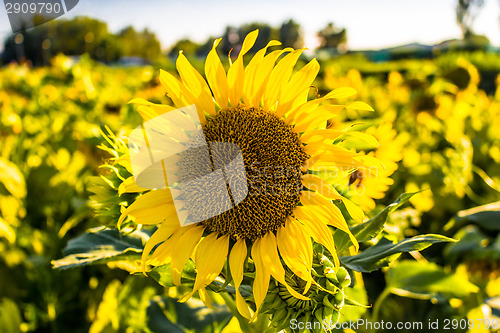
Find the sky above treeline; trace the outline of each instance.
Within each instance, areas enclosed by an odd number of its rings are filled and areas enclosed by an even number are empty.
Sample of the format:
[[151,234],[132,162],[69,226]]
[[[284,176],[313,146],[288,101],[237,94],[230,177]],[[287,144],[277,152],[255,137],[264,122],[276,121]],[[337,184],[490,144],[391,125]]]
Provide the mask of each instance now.
[[[305,46],[314,49],[318,44],[316,33],[330,22],[347,29],[349,49],[375,49],[411,43],[435,44],[447,39],[460,38],[461,32],[456,22],[455,9],[457,0],[320,0],[316,1],[294,0],[256,0],[248,1],[226,0],[147,0],[80,0],[77,6],[63,17],[69,18],[81,15],[89,16],[107,22],[111,32],[117,32],[129,24],[140,30],[146,27],[153,31],[159,38],[163,48],[167,49],[180,39],[187,38],[197,42],[203,42],[210,36],[217,37],[222,35],[227,24],[235,26],[256,21],[276,26],[291,18],[300,24],[304,32]],[[500,46],[500,3],[495,0],[485,0],[485,4],[476,19],[474,29],[475,33],[486,35],[494,46]],[[5,8],[0,8],[0,37],[1,41],[11,32]]]

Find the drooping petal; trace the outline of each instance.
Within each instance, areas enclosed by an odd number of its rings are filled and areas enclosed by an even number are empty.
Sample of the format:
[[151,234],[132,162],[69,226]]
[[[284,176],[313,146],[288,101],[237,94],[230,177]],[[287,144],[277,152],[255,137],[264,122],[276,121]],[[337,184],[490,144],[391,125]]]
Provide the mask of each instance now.
[[158,266],[170,263],[172,258],[172,253],[180,237],[190,228],[194,227],[194,225],[176,229],[170,237],[158,246],[154,251],[150,258],[146,262],[146,263],[154,266]]
[[229,242],[229,236],[227,235],[217,238],[216,233],[211,233],[199,243],[195,256],[195,260],[197,273],[193,291],[195,291],[210,284],[221,272],[227,257]]
[[236,292],[236,303],[239,313],[248,319],[251,319],[251,313],[247,304],[240,293],[239,288],[243,280],[243,276],[244,264],[246,259],[247,253],[247,247],[244,239],[240,238],[234,245],[231,251],[229,258],[229,265],[235,288]]
[[280,96],[281,92],[289,80],[295,65],[303,50],[299,49],[293,51],[278,62],[278,63],[274,68],[270,76],[269,81],[267,85],[266,90],[263,96],[263,107],[268,110],[274,107]]
[[310,191],[301,191],[301,203],[306,207],[314,209],[315,217],[321,220],[325,223],[333,226],[347,233],[357,251],[359,247],[357,240],[351,232],[339,208],[335,205],[328,199],[318,193]]
[[255,268],[255,277],[253,285],[253,292],[256,310],[252,318],[253,320],[257,315],[259,309],[263,302],[268,290],[270,281],[270,269],[263,261],[260,251],[261,237],[254,242],[251,251],[251,255],[254,262]]
[[177,286],[181,286],[181,275],[185,265],[187,261],[191,255],[195,247],[199,242],[203,234],[204,227],[200,225],[195,225],[191,229],[189,225],[184,228],[189,228],[182,235],[176,243],[174,250],[173,248],[171,263],[170,265],[171,269],[171,274],[172,282]]
[[177,224],[162,223],[158,229],[150,238],[145,245],[141,256],[142,268],[143,273],[145,274],[145,270],[146,262],[147,258],[151,251],[157,244],[166,240],[176,231],[181,227]]
[[199,292],[200,299],[204,304],[207,307],[213,310],[216,310],[212,303],[211,297],[210,296],[206,290],[206,288],[201,288],[197,291]]
[[[289,286],[285,279],[285,271],[282,265],[278,254],[276,237],[272,232],[268,232],[259,240],[261,240],[258,246],[257,246],[260,251],[260,254],[262,258],[263,264],[268,266],[271,274],[273,278],[285,286],[291,295],[302,300],[309,300],[309,298],[302,295]],[[256,244],[254,242],[254,247]]]
[[307,283],[304,289],[304,293],[306,293],[311,285],[312,281],[312,274],[313,250],[310,235],[303,232],[302,228],[294,218],[289,218],[284,226],[280,227],[277,232],[277,243],[280,254],[288,267],[298,276]]
[[227,77],[229,92],[229,100],[232,106],[237,106],[240,100],[243,91],[243,87],[244,83],[245,73],[243,61],[243,57],[253,46],[257,38],[258,34],[258,29],[251,32],[246,36],[241,49],[235,62],[231,66],[228,71]]
[[296,73],[295,73],[282,91],[279,99],[279,103],[276,112],[277,116],[280,117],[286,113],[291,110],[294,100],[301,95],[304,91],[308,91],[310,87],[315,79],[319,71],[320,66],[316,59],[313,59]]
[[221,37],[215,41],[211,50],[207,56],[205,63],[205,73],[206,77],[214,96],[214,98],[218,105],[223,109],[228,108],[229,89],[225,70],[217,53],[216,48],[222,39]]
[[303,230],[309,234],[316,242],[322,244],[329,251],[333,258],[336,266],[340,266],[340,264],[334,242],[332,234],[325,223],[316,219],[313,212],[309,212],[309,210],[303,206],[297,206],[294,211],[294,214],[299,220],[303,225]]

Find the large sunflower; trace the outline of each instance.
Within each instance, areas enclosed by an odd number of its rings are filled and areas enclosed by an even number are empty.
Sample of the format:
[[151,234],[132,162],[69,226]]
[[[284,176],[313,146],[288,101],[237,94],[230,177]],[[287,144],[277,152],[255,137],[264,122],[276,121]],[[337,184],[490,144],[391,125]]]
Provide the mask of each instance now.
[[[246,36],[238,56],[226,72],[216,51],[220,39],[215,41],[205,63],[205,80],[180,52],[176,65],[180,79],[165,71],[160,71],[160,81],[175,106],[159,105],[138,99],[131,101],[140,105],[138,109],[145,121],[182,107],[195,104],[207,142],[232,142],[240,147],[245,165],[249,192],[245,199],[228,211],[195,224],[180,226],[172,193],[168,188],[146,191],[121,213],[119,224],[129,215],[136,223],[146,225],[159,224],[158,230],[154,233],[145,246],[142,257],[143,267],[170,264],[172,282],[181,285],[181,275],[188,258],[194,259],[197,273],[193,290],[182,299],[189,299],[196,291],[205,304],[211,305],[205,288],[220,274],[227,259],[236,293],[237,310],[245,317],[252,318],[252,312],[238,290],[243,280],[245,267],[255,267],[253,290],[256,316],[269,288],[271,277],[298,299],[307,300],[306,293],[312,284],[313,240],[323,245],[332,255],[334,262],[339,265],[330,225],[347,233],[357,249],[357,241],[350,231],[338,205],[342,202],[353,219],[361,222],[364,217],[362,210],[341,195],[331,186],[315,174],[321,169],[336,171],[366,166],[367,157],[332,143],[343,132],[326,129],[326,120],[334,117],[346,107],[369,108],[365,103],[354,102],[347,106],[329,103],[333,99],[350,97],[357,92],[351,88],[335,89],[324,96],[308,101],[309,90],[319,71],[319,63],[314,59],[292,75],[293,69],[303,50],[287,48],[267,53],[269,47],[280,45],[278,41],[272,41],[256,53],[245,68],[242,57],[254,46],[258,33],[257,29]],[[289,270],[305,282],[303,290],[294,290],[285,279],[285,272]],[[120,186],[120,192],[142,192],[131,177]],[[274,171],[295,170],[278,176]],[[278,186],[282,191],[269,191]],[[196,166],[189,171],[196,174]],[[254,264],[246,265],[249,260]]]

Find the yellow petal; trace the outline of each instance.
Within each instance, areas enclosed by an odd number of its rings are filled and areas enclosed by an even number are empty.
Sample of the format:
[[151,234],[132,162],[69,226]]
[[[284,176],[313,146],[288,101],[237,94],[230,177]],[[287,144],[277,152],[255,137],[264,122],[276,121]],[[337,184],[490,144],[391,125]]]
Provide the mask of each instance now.
[[[122,224],[127,215],[131,215],[132,217],[136,216],[136,223],[143,224],[140,217],[144,217],[144,215],[151,216],[152,220],[156,220],[158,224],[163,221],[165,217],[163,215],[155,217],[155,210],[164,208],[164,207],[169,205],[173,200],[170,191],[166,189],[156,190],[148,192],[136,198],[134,202],[122,212],[118,222],[118,227]],[[150,220],[148,220],[148,224],[152,224]]]
[[236,292],[236,302],[237,308],[240,314],[246,318],[251,319],[251,314],[249,308],[247,304],[243,298],[239,290],[240,285],[243,280],[243,276],[244,264],[246,260],[247,254],[247,247],[244,239],[239,239],[234,245],[231,251],[229,258],[229,265],[235,288]]
[[294,129],[297,133],[305,132],[310,130],[314,130],[318,128],[324,128],[326,124],[326,121],[335,117],[344,109],[344,105],[322,105],[318,107],[313,111],[308,114],[303,113],[298,117],[296,121],[296,125]]
[[310,87],[315,79],[319,71],[320,66],[316,59],[313,59],[296,73],[293,76],[282,91],[279,100],[278,109],[277,107],[276,113],[279,117],[291,110],[291,107],[295,99],[301,95],[304,91],[308,91]]
[[325,223],[316,219],[313,212],[303,206],[297,206],[294,211],[294,214],[299,220],[303,225],[303,230],[309,234],[316,242],[322,244],[329,251],[333,258],[336,266],[340,266],[340,264],[337,253],[336,251],[332,234]]
[[267,293],[269,287],[270,279],[270,270],[268,266],[263,262],[260,251],[261,238],[258,238],[252,246],[251,253],[252,258],[254,262],[255,268],[255,277],[253,285],[253,292],[256,310],[252,318],[253,320],[257,315],[260,307]]
[[327,144],[321,144],[320,146],[314,145],[307,146],[304,148],[307,153],[311,155],[309,162],[309,170],[321,170],[322,167],[335,166],[340,166],[352,169],[355,169],[364,165],[362,160],[363,156],[357,153],[335,145]]
[[197,108],[198,107],[202,108],[203,111],[211,115],[215,115],[215,107],[210,89],[208,85],[204,79],[200,74],[191,64],[183,54],[184,53],[180,53],[177,59],[176,66],[183,83],[185,87],[187,87],[196,100],[195,104]]
[[179,108],[190,105],[194,104],[196,107],[200,122],[204,124],[206,120],[205,117],[204,110],[198,99],[193,96],[186,86],[171,74],[165,71],[160,69],[160,83],[166,88],[168,97],[170,97],[174,103],[177,108]]
[[290,53],[280,60],[273,70],[270,76],[263,98],[263,107],[268,110],[274,107],[280,96],[281,92],[289,80],[295,65],[303,50],[301,49],[299,50],[295,50]]
[[309,189],[316,192],[320,194],[326,198],[333,200],[342,200],[350,216],[358,223],[362,223],[364,218],[364,213],[361,208],[348,199],[338,193],[337,190],[321,178],[316,176],[312,174],[306,174],[302,176],[302,184]]
[[123,155],[122,155],[115,159],[114,163],[116,163],[126,168],[127,171],[132,174],[133,173],[132,166],[130,160],[130,156],[128,152]]
[[210,284],[221,272],[227,257],[229,242],[229,236],[226,235],[218,238],[215,233],[211,233],[199,243],[195,256],[195,260],[197,273],[193,291],[195,291]]
[[324,99],[328,99],[345,98],[353,96],[353,95],[357,94],[357,92],[354,88],[348,87],[341,87],[333,90],[323,97]]
[[221,37],[215,41],[211,50],[207,56],[205,64],[205,74],[214,96],[215,100],[222,109],[224,109],[228,107],[229,90],[227,81],[226,72],[217,53],[216,48],[222,39]]
[[276,237],[272,232],[268,232],[262,237],[258,247],[260,250],[260,254],[262,258],[263,263],[268,266],[271,274],[273,278],[285,286],[291,295],[302,300],[309,300],[309,298],[300,294],[288,285],[288,284],[285,280],[285,271],[282,265],[278,254]]
[[341,135],[345,133],[342,131],[337,130],[333,129],[318,129],[320,130],[316,130],[305,132],[300,138],[301,142],[308,144],[318,143],[322,142],[326,140],[335,140]]
[[[177,242],[175,247],[172,252],[172,257],[170,266],[171,268],[171,274],[172,282],[177,286],[181,286],[181,275],[185,265],[187,261],[191,255],[195,247],[199,242],[203,234],[204,228],[203,226],[194,225],[192,228],[188,228],[184,234],[182,234]],[[190,226],[184,227],[186,228]]]
[[131,104],[139,104],[138,111],[145,122],[160,115],[177,109],[169,105],[156,104],[141,98],[135,98],[128,103]]
[[339,194],[333,187],[321,178],[315,175],[311,174],[306,174],[302,176],[302,184],[309,189],[318,193],[329,199],[343,199],[344,197]]
[[145,245],[141,258],[142,266],[142,270],[145,275],[146,259],[151,251],[157,244],[166,240],[177,230],[180,229],[180,225],[166,223],[162,223],[160,226],[150,238]]
[[260,98],[258,99],[257,104],[253,104],[254,98],[258,91],[259,91],[260,85],[257,84],[257,76],[261,69],[261,65],[263,61],[268,48],[274,46],[281,45],[280,41],[271,40],[265,47],[257,52],[252,58],[248,64],[245,69],[245,78],[243,88],[243,100],[246,105],[258,106],[258,101],[260,101]]
[[215,311],[217,311],[216,310],[212,303],[211,298],[207,291],[206,292],[206,288],[201,288],[198,291],[200,299],[204,304],[207,307]]
[[350,200],[346,198],[343,198],[342,201],[344,204],[348,212],[352,219],[359,223],[362,223],[364,219],[364,213],[362,209]]
[[292,51],[294,50],[290,48],[284,48],[286,49],[273,51],[266,55],[256,70],[252,97],[251,104],[253,106],[259,106],[262,98],[266,90],[269,80],[270,76],[272,72],[276,61],[281,54]]
[[278,229],[277,234],[277,243],[280,254],[286,264],[293,272],[307,283],[304,289],[304,294],[308,291],[312,281],[312,276],[313,250],[310,235],[304,232],[299,224],[293,217],[287,220],[286,224]]
[[254,30],[247,35],[242,45],[242,47],[235,62],[231,66],[228,71],[227,77],[229,92],[229,100],[232,106],[237,106],[240,100],[243,90],[243,88],[245,73],[243,61],[243,56],[251,49],[255,42],[257,38],[258,34],[258,30]]
[[[190,228],[185,227],[175,230],[171,236],[157,247],[154,251],[150,258],[145,263],[154,266],[158,266],[170,263],[172,256],[172,252],[176,245],[179,238]],[[190,225],[191,229],[195,225]]]
[[359,247],[357,240],[351,232],[339,208],[328,199],[321,195],[315,192],[309,191],[301,191],[301,203],[305,206],[314,209],[314,216],[326,223],[335,227],[347,233],[349,236],[357,251]]
[[[310,114],[315,110],[316,110],[321,102],[321,100],[319,99],[315,99],[307,102],[294,109],[286,115],[285,121],[287,124],[293,126],[291,125],[296,126],[297,120],[298,119],[302,117],[304,117]],[[298,131],[297,131],[294,127],[294,131],[298,133],[302,133]]]
[[134,176],[130,176],[121,183],[118,189],[118,195],[120,196],[124,193],[135,193],[140,192],[147,191],[147,189],[142,188],[137,185],[135,181],[135,177]]
[[364,102],[359,101],[355,101],[347,105],[346,106],[347,109],[351,109],[369,111],[374,111],[374,110],[371,106]]

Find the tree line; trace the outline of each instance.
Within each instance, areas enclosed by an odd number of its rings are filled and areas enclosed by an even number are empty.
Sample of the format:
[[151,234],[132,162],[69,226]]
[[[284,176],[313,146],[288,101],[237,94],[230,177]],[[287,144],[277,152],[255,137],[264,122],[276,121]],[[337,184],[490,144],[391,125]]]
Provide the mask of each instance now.
[[[113,62],[123,57],[138,57],[152,63],[164,58],[161,45],[156,35],[147,29],[140,31],[135,30],[131,25],[114,34],[110,32],[106,23],[99,20],[87,17],[77,17],[71,20],[65,19],[55,20],[17,34],[12,34],[5,40],[3,52],[1,56],[2,63],[17,61],[29,60],[35,65],[44,65],[49,63],[51,56],[61,53],[68,55],[80,55],[86,53],[90,55],[93,59],[107,63]],[[300,48],[304,46],[303,32],[298,22],[289,19],[276,28],[265,23],[256,23],[244,24],[238,27],[228,25],[223,34],[219,49],[222,54],[227,54],[231,51],[236,55],[245,36],[251,31],[259,29],[260,33],[254,47],[251,51],[261,49],[272,39],[280,40],[283,47]],[[472,27],[475,19],[484,4],[484,0],[457,0],[456,11],[456,20],[462,31],[462,40],[474,49],[485,47],[489,42],[485,36],[475,34]],[[347,51],[347,32],[345,28],[336,27],[333,23],[328,23],[324,28],[316,33],[320,43],[318,48],[327,50],[332,54]],[[187,56],[203,58],[208,54],[216,37],[209,37],[204,43],[197,43],[188,39],[179,40],[170,48],[166,55],[172,59],[176,58],[181,49]]]

